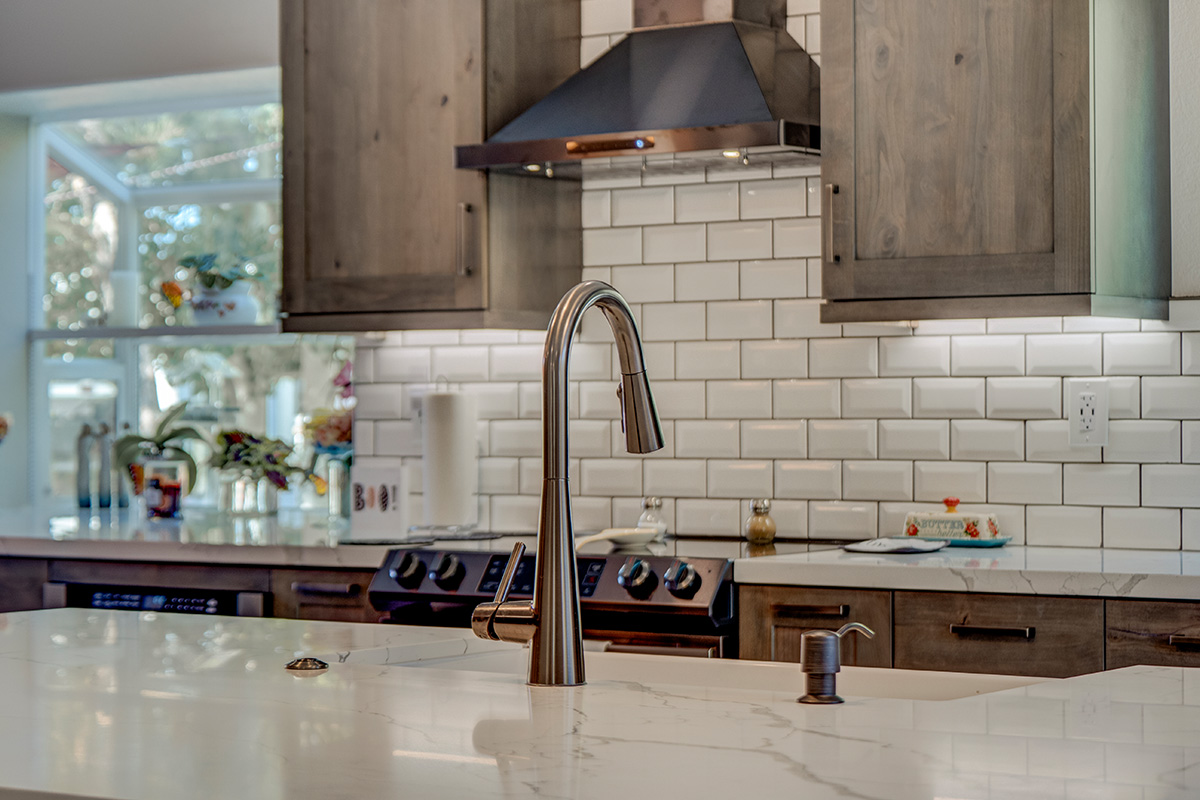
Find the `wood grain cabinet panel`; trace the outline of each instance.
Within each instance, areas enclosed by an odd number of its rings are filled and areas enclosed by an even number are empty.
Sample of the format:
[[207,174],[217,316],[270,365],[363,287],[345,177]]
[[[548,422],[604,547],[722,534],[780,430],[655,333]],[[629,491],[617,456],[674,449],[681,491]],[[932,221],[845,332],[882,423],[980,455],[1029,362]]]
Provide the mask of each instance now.
[[1107,600],[1106,605],[1106,668],[1113,669],[1136,665],[1147,665],[1200,667],[1200,603],[1130,600]]
[[1100,599],[1007,595],[979,595],[927,592],[895,592],[894,664],[896,668],[1056,677],[1065,677],[1104,670],[1104,601]]
[[4,613],[38,609],[42,608],[42,588],[48,577],[48,562],[40,559],[11,558],[0,560],[0,612]]
[[875,0],[868,2],[821,0],[823,287],[825,321],[1102,313],[1161,317],[1170,288],[1168,33],[1166,0],[1118,4],[1093,0]]
[[378,622],[382,614],[371,607],[367,599],[367,589],[374,574],[374,570],[289,570],[275,569],[271,575],[271,588],[274,604],[274,616],[297,619],[349,622]]
[[805,630],[835,630],[850,621],[861,622],[877,634],[872,640],[854,633],[850,635],[842,643],[842,664],[853,666],[889,667],[892,663],[892,629],[891,592],[885,591],[764,586],[739,586],[739,654],[742,659],[800,662],[800,639]]

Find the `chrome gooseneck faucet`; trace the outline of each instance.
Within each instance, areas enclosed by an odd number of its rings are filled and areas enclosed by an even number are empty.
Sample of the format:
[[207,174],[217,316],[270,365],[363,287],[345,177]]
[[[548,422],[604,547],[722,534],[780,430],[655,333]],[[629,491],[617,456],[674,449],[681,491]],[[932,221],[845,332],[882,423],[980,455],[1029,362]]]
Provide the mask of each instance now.
[[585,311],[595,305],[604,313],[615,336],[622,375],[619,393],[627,451],[646,454],[663,447],[662,432],[644,368],[641,344],[631,310],[615,288],[599,281],[586,281],[569,290],[559,302],[548,329],[543,359],[543,479],[533,600],[529,601],[505,601],[525,545],[518,543],[501,580],[495,600],[476,607],[471,619],[475,634],[486,639],[531,643],[529,685],[578,686],[585,683],[578,583],[568,481],[568,369],[571,342]]

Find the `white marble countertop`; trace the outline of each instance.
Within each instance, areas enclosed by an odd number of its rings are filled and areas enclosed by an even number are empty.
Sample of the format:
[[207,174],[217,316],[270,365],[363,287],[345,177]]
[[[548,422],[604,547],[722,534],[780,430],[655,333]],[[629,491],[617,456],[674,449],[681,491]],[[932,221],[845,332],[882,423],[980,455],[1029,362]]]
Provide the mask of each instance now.
[[[350,659],[315,677],[295,678],[281,667],[296,652],[346,645],[337,629],[387,632],[399,662],[412,629],[329,624],[283,621],[65,610],[4,615],[0,627],[0,796],[27,798],[254,798],[258,800],[409,797],[433,798],[800,797],[806,800],[1010,800],[1171,799],[1200,797],[1200,670],[1138,667],[946,701],[847,696],[845,706],[797,705],[799,673],[792,665],[693,661],[673,683],[667,658],[588,654],[591,683],[575,689],[527,688],[523,676],[437,667],[387,666]],[[641,680],[603,678],[606,665],[655,664]],[[754,682],[765,668],[794,678],[795,688]],[[888,677],[901,684],[911,673],[891,671]],[[848,686],[858,671],[848,667],[842,675]]]
[[839,549],[817,552],[735,560],[735,581],[745,584],[759,584],[1027,594],[1200,600],[1200,552],[1006,546],[998,548],[947,548],[930,554],[886,555],[851,553]]

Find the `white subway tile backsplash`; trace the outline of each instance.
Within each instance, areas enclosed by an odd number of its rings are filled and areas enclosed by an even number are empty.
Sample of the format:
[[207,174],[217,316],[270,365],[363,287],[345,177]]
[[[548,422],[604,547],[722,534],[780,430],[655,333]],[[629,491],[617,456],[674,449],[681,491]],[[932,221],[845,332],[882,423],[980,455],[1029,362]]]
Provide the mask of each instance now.
[[843,459],[871,459],[876,457],[877,435],[877,426],[874,420],[809,420],[808,425],[807,445],[809,458]]
[[803,178],[784,179],[777,178],[770,180],[740,182],[740,207],[742,219],[773,219],[779,217],[803,217],[806,213],[807,180]]
[[772,337],[773,325],[772,300],[744,300],[744,301],[707,302],[707,317],[706,330],[708,339],[768,339]]
[[770,381],[708,381],[707,386],[707,416],[711,419],[769,418],[772,414],[772,387]]
[[1179,375],[1181,370],[1181,341],[1179,332],[1144,332],[1140,333],[1108,333],[1103,336],[1104,374],[1129,375]]
[[739,454],[739,422],[735,420],[680,420],[675,423],[675,455],[679,458],[737,458]]
[[674,221],[674,190],[670,186],[611,190],[611,226],[631,226],[668,224]]
[[1140,330],[1140,322],[1135,319],[1124,319],[1112,317],[1063,317],[1063,331],[1067,333],[1088,332],[1117,332],[1136,331]]
[[1142,396],[1141,409],[1142,417],[1149,419],[1200,419],[1200,377],[1143,377],[1141,381]]
[[806,457],[806,439],[807,425],[802,421],[767,420],[753,421],[742,420],[740,424],[741,458],[775,458],[792,459]]
[[982,462],[916,461],[914,465],[914,499],[921,501],[939,502],[945,497],[957,497],[964,502],[987,502],[987,464]]
[[1032,335],[1026,337],[1026,371],[1028,375],[1065,376],[1083,376],[1100,375],[1102,371],[1102,338],[1100,333],[1082,334]]
[[941,420],[878,420],[878,456],[882,459],[914,459],[929,460],[948,459],[950,455],[949,421]]
[[776,300],[774,306],[775,338],[806,338],[841,337],[841,325],[821,323],[819,319],[820,300]]
[[1123,548],[1177,550],[1181,548],[1181,517],[1179,509],[1135,508],[1103,508],[1103,543],[1104,547]]
[[849,500],[911,500],[913,496],[913,463],[909,461],[843,461],[842,498]]
[[392,384],[383,383],[359,385],[355,387],[356,400],[355,413],[356,418],[366,420],[407,418],[409,414],[404,405],[404,393],[401,384]]
[[611,498],[580,496],[572,499],[572,521],[574,530],[582,534],[594,533],[613,526],[612,508],[613,502]]
[[490,440],[489,455],[494,456],[520,457],[540,456],[542,441],[540,420],[498,420],[490,422]]
[[1182,373],[1186,375],[1195,375],[1200,374],[1200,333],[1191,332],[1181,334],[1182,340]]
[[741,342],[741,378],[748,379],[789,378],[804,378],[807,374],[807,343],[801,340],[768,340],[751,340]]
[[1200,465],[1153,464],[1141,466],[1141,505],[1157,507],[1200,507]]
[[987,490],[989,502],[1021,504],[1057,504],[1063,502],[1062,466],[1058,464],[1040,463],[999,463],[988,464]]
[[676,376],[681,379],[736,379],[740,377],[740,347],[738,341],[724,341],[722,342],[681,342],[676,345]]
[[741,528],[740,506],[737,500],[699,499],[682,499],[676,502],[676,531],[682,535],[709,535],[728,536],[739,535]]
[[705,303],[681,303],[654,303],[643,305],[641,331],[643,339],[647,341],[670,341],[697,340],[705,338]]
[[913,378],[913,416],[935,418],[982,418],[985,414],[985,380],[981,378]]
[[741,498],[771,497],[773,493],[773,464],[769,461],[737,460],[710,460],[708,464],[708,497]]
[[877,504],[869,502],[847,501],[843,502],[809,502],[809,535],[814,538],[856,539],[861,538],[875,538],[877,534]]
[[1030,505],[1026,507],[1026,544],[1037,546],[1100,547],[1102,540],[1102,517],[1100,508],[1081,506]]
[[569,424],[570,450],[571,455],[576,458],[593,457],[607,458],[612,454],[610,442],[610,423],[602,420],[571,420]]
[[807,292],[809,297],[820,297],[822,294],[822,260],[819,258],[807,258],[808,275]]
[[675,281],[674,268],[671,264],[647,265],[613,266],[610,271],[610,282],[623,296],[630,303],[655,303],[670,302],[675,299]]
[[[407,347],[414,346],[454,345],[460,343],[460,332],[453,330],[406,330],[401,334],[403,345]],[[391,342],[391,335],[388,340]]]
[[[1141,379],[1137,377],[1105,377],[1108,386],[1110,419],[1136,419],[1141,417]],[[1064,409],[1069,405],[1065,394],[1067,387],[1064,380]]]
[[581,487],[584,494],[605,496],[638,495],[642,493],[642,461],[633,459],[582,459],[580,468],[581,472]]
[[[647,373],[653,385],[660,381],[675,379],[675,343],[669,342],[647,342],[642,343],[643,357]],[[619,371],[619,358],[610,357],[615,371]],[[614,373],[613,380],[618,379]]]
[[675,187],[675,222],[680,223],[730,221],[739,219],[739,195],[737,183],[703,183]]
[[643,260],[645,264],[697,261],[706,260],[705,226],[701,224],[688,225],[674,224],[648,227],[642,228],[644,245]]
[[701,419],[705,417],[706,401],[704,383],[700,381],[659,381],[652,384],[652,392],[661,417],[665,419]]
[[820,229],[820,219],[815,217],[809,218],[799,217],[790,219],[776,219],[773,224],[773,251],[776,258],[802,257],[807,258],[821,256]]
[[489,352],[487,347],[477,346],[458,346],[454,347],[436,347],[431,350],[431,369],[435,380],[444,378],[452,382],[469,381],[488,381],[489,371],[488,366]]
[[[776,523],[778,536],[794,538],[807,538],[808,503],[804,501],[792,500],[772,500],[771,515]],[[750,514],[748,503],[743,501],[742,519],[747,518]]]
[[418,457],[422,455],[421,436],[420,430],[415,422],[406,420],[380,420],[374,423],[374,439],[373,456],[404,456]]
[[958,376],[1024,375],[1024,337],[1012,335],[989,335],[987,336],[951,336],[951,375]]
[[580,0],[580,29],[583,36],[602,34],[618,34],[627,33],[633,26],[632,4],[627,0]]
[[517,383],[473,383],[460,386],[463,392],[475,398],[478,419],[516,419],[519,415],[519,392]]
[[1182,423],[1182,463],[1200,463],[1200,422],[1186,421]]
[[[584,266],[602,266],[618,264],[635,264],[642,263],[642,229],[634,226],[629,228],[606,228],[584,229],[582,236],[583,249],[582,262]],[[496,510],[493,506],[493,517]]]
[[991,418],[1014,419],[1049,419],[1062,417],[1062,385],[1060,378],[1030,377],[1026,378],[987,378],[987,416]]
[[1139,468],[1137,464],[1066,464],[1063,468],[1063,502],[1074,505],[1138,506],[1140,497]]
[[1072,462],[1100,462],[1102,453],[1101,447],[1072,447],[1069,443],[1069,429],[1067,420],[1031,420],[1026,423],[1026,461]]
[[361,419],[354,419],[352,437],[354,444],[354,451],[356,456],[374,456],[374,430],[375,422]]
[[775,461],[774,492],[776,497],[788,499],[840,499],[841,495],[842,467],[839,461],[784,461]]
[[[620,405],[616,395],[616,381],[584,381],[579,383],[580,399],[580,417],[587,419],[617,419],[620,414]],[[661,403],[660,395],[665,392],[670,393],[673,382],[661,382],[651,388],[657,402]],[[532,390],[536,400],[537,390]],[[701,408],[700,416],[704,415]]]
[[845,378],[872,377],[878,375],[878,349],[877,340],[870,338],[850,338],[846,339],[817,339],[809,342],[809,375],[816,378],[833,377]]
[[987,320],[987,334],[1032,334],[1055,333],[1062,332],[1062,317],[1008,317],[1006,318],[992,318]]
[[515,458],[488,457],[479,459],[480,487],[480,493],[489,495],[502,494],[517,494],[519,490],[519,475],[518,468],[519,460]]
[[976,461],[1020,461],[1024,459],[1024,442],[1025,436],[1024,423],[993,420],[957,420],[951,422],[951,458],[955,460]]
[[381,347],[374,350],[374,376],[368,380],[357,374],[357,364],[355,379],[358,383],[417,382],[427,382],[431,380],[431,352],[429,348],[413,347]]
[[884,378],[880,379],[849,379],[842,381],[841,415],[847,418],[861,418],[882,419],[911,417],[912,386],[911,380],[902,378]]
[[1177,421],[1122,420],[1109,422],[1109,443],[1103,449],[1103,461],[1108,462],[1147,463],[1179,463],[1181,459],[1181,423]]
[[940,336],[951,335],[962,335],[983,334],[987,333],[987,319],[940,319],[938,320],[922,320],[915,323],[914,335],[936,335]]
[[491,498],[490,518],[492,531],[510,533],[536,533],[540,507],[540,498],[536,496],[518,496],[496,495]]
[[742,299],[802,298],[808,294],[808,265],[806,259],[779,259],[775,260],[753,260],[740,262],[740,295]]
[[581,208],[582,226],[586,228],[609,227],[612,223],[612,204],[611,191],[607,190],[583,192],[581,198]]
[[772,230],[771,221],[738,221],[712,223],[708,223],[708,259],[715,260],[769,259],[773,257]]
[[1186,551],[1193,551],[1200,550],[1200,509],[1182,509],[1182,548]]
[[838,417],[840,412],[840,382],[836,380],[792,380],[774,382],[773,402],[776,419],[833,418]]
[[643,464],[644,482],[644,491],[650,495],[660,495],[665,497],[686,498],[691,497],[702,498],[707,496],[706,461],[689,459],[669,459],[665,460],[648,460]]
[[918,336],[897,338],[881,338],[879,342],[879,370],[881,376],[948,376],[950,372],[950,337]]
[[[540,379],[543,347],[536,345],[503,345],[490,348],[490,373],[493,381],[527,381]],[[573,371],[572,377],[579,377]]]
[[693,263],[676,264],[674,270],[674,299],[679,301],[724,300],[739,297],[739,267],[737,262],[699,262]]

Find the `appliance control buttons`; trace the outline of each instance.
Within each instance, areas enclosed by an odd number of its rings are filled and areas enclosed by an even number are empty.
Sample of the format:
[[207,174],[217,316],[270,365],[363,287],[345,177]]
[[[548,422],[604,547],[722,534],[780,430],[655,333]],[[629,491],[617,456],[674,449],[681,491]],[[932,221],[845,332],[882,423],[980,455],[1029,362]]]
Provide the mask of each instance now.
[[426,565],[416,552],[405,552],[398,564],[390,569],[390,577],[394,580],[403,588],[412,590],[418,588],[425,576]]
[[636,557],[629,557],[619,569],[617,579],[619,584],[635,599],[648,599],[658,584],[658,579],[650,565],[646,560]]
[[689,599],[695,595],[701,585],[702,581],[700,576],[692,565],[681,559],[674,559],[664,573],[664,585],[673,596],[683,599]]
[[446,591],[455,591],[461,584],[465,575],[465,569],[459,557],[452,553],[446,553],[441,556],[437,563],[428,573],[429,578],[440,588]]

